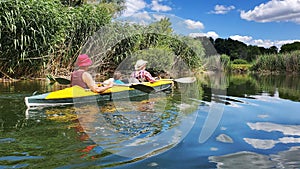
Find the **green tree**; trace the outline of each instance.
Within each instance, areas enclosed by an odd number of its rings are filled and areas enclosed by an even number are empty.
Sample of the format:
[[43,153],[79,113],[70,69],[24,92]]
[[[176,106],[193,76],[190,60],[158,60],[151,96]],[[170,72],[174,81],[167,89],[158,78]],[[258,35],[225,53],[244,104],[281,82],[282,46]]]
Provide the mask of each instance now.
[[280,53],[292,52],[293,51],[300,50],[300,42],[295,42],[293,43],[285,44],[281,46]]

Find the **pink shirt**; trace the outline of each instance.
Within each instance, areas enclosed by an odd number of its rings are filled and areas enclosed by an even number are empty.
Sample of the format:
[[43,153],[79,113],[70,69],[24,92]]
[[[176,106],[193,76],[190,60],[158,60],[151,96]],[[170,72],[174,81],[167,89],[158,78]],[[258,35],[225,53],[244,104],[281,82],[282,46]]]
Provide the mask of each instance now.
[[85,82],[83,81],[82,76],[85,71],[79,70],[72,72],[71,77],[71,86],[73,86],[77,85],[83,88],[87,89],[89,88]]
[[137,71],[133,72],[133,74],[131,76],[137,79],[142,82],[146,81],[150,82],[154,82],[156,81],[154,77],[152,77],[152,76],[148,71],[144,70],[139,70],[141,71]]

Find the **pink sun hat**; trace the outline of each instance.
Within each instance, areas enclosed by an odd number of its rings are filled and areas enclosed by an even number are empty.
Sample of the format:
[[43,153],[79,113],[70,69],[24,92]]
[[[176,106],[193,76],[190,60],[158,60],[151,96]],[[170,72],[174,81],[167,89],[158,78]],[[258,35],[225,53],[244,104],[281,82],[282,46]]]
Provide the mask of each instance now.
[[92,61],[87,54],[80,54],[77,59],[77,66],[81,67],[88,66],[92,65]]

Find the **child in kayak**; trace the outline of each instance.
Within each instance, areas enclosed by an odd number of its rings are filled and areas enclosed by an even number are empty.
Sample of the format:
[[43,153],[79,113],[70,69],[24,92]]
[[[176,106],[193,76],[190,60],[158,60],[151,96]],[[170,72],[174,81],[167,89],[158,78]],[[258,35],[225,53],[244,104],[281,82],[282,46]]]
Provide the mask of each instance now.
[[144,60],[141,59],[137,61],[135,65],[135,71],[131,74],[131,78],[135,78],[138,79],[139,82],[155,82],[156,80],[149,72],[144,69],[146,69],[146,65],[148,62]]
[[120,85],[125,84],[122,80],[121,81],[122,75],[120,71],[115,71],[113,75],[113,78],[110,78],[104,81],[103,83],[106,84],[110,82],[115,83],[113,84]]
[[90,66],[92,65],[92,61],[87,54],[82,54],[77,57],[76,65],[78,66],[78,70],[75,70],[71,75],[71,86],[73,86],[77,85],[82,87],[86,89],[89,89],[94,92],[102,92],[112,87],[113,85],[113,83],[111,82],[107,82],[109,83],[104,86],[98,86],[95,82],[91,75],[88,71],[89,67]]

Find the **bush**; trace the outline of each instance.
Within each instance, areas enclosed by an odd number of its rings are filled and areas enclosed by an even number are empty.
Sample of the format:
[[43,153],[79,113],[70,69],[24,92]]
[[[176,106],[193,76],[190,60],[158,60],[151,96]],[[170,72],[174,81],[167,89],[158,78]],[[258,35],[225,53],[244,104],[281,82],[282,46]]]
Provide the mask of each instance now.
[[236,59],[231,62],[234,64],[248,64],[248,62],[246,60],[242,59]]

